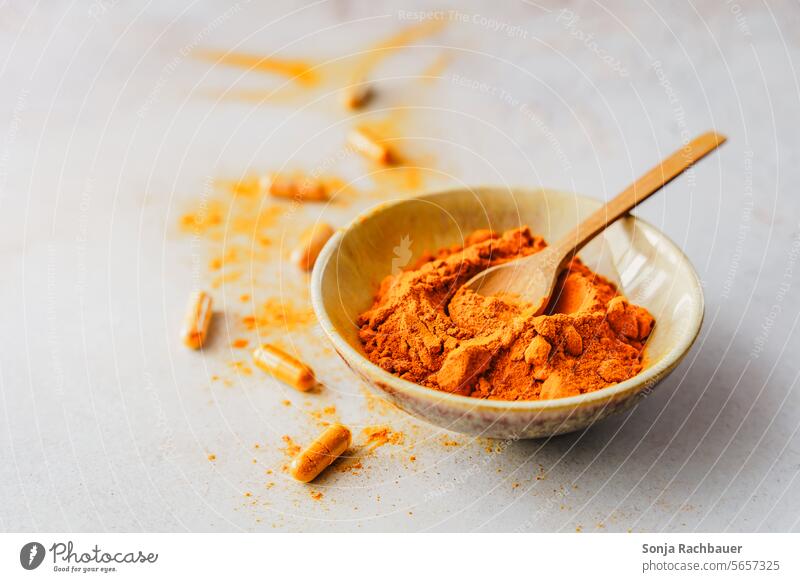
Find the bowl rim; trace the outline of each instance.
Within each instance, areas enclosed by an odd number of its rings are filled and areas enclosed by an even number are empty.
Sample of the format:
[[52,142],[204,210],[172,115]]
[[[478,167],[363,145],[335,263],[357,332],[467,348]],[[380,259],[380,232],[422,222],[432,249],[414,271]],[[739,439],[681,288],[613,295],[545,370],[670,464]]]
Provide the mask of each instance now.
[[[597,405],[640,390],[649,384],[653,387],[667,373],[676,367],[689,351],[697,338],[704,318],[705,302],[700,280],[692,263],[683,251],[666,235],[642,218],[629,214],[637,228],[659,237],[659,244],[665,244],[686,267],[691,276],[689,283],[693,293],[697,299],[688,315],[687,331],[656,363],[629,379],[608,387],[575,396],[554,399],[513,401],[482,399],[445,392],[405,380],[382,369],[352,347],[336,330],[325,309],[322,294],[322,279],[325,272],[346,233],[373,216],[389,208],[415,200],[464,192],[497,189],[496,185],[431,191],[390,202],[381,202],[359,214],[344,227],[340,228],[328,241],[319,255],[313,269],[310,285],[312,306],[322,329],[337,351],[349,365],[356,366],[367,376],[383,382],[395,390],[425,399],[435,399],[437,405],[448,404],[458,408],[468,408],[472,410],[479,407],[505,413],[512,412],[540,412],[568,408],[573,409],[590,405]],[[542,187],[502,186],[503,191],[535,193],[542,192],[581,198],[599,207],[603,202],[598,199],[567,191]]]

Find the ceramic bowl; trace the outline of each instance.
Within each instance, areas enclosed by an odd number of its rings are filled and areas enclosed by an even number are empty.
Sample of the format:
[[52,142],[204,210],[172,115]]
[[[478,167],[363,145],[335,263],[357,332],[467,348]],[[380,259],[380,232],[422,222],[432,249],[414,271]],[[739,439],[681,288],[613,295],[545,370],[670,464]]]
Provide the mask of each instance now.
[[538,189],[485,187],[438,192],[383,204],[360,216],[332,237],[318,258],[312,276],[312,301],[318,320],[342,360],[370,386],[406,412],[448,430],[494,438],[540,438],[584,429],[595,421],[628,408],[665,378],[688,352],[699,331],[703,316],[703,294],[695,270],[680,249],[656,228],[632,215],[621,219],[581,251],[581,258],[597,271],[615,281],[630,301],[648,308],[658,322],[645,350],[645,368],[638,376],[598,391],[566,398],[537,401],[504,401],[484,400],[437,391],[393,376],[368,360],[358,338],[357,316],[371,306],[380,281],[394,270],[413,263],[423,252],[461,243],[474,229],[506,230],[524,225],[553,242],[601,205],[597,200],[566,192]]

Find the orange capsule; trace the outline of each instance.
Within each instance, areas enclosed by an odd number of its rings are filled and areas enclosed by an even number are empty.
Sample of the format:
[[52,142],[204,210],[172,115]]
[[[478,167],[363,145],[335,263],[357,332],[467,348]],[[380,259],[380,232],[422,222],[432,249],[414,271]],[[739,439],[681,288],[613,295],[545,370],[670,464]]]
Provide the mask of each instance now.
[[373,96],[373,91],[371,85],[361,80],[354,80],[352,85],[347,87],[342,91],[341,96],[342,105],[349,110],[356,110],[362,108]]
[[260,179],[262,188],[268,191],[270,195],[275,197],[303,201],[315,202],[327,200],[328,196],[327,190],[322,182],[316,179],[299,174],[287,175],[273,173],[265,176]]
[[314,372],[310,367],[275,346],[268,344],[263,344],[253,351],[253,359],[255,364],[278,379],[303,392],[310,390],[316,383]]
[[291,253],[291,261],[301,269],[305,271],[311,271],[321,250],[334,233],[333,227],[326,223],[321,222],[314,225],[304,236],[300,245]]
[[348,136],[348,141],[351,147],[363,155],[381,164],[390,164],[392,161],[392,153],[388,146],[370,131],[364,128],[356,128],[351,131]]
[[313,442],[294,458],[290,466],[290,474],[299,481],[308,483],[313,480],[328,466],[348,449],[351,443],[351,431],[346,427],[340,424],[335,424],[330,426]]
[[182,339],[184,344],[191,349],[200,349],[206,340],[212,314],[212,300],[210,296],[203,291],[195,291],[191,296],[185,317],[182,332]]

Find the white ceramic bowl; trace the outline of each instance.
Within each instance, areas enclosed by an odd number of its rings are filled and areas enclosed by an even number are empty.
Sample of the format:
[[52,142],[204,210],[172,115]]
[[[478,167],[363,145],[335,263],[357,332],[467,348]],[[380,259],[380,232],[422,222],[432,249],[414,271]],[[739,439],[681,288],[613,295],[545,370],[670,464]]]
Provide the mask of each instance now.
[[[629,408],[642,394],[646,394],[678,365],[697,337],[703,318],[703,295],[695,270],[680,249],[657,229],[633,215],[620,220],[581,252],[582,260],[614,281],[631,301],[647,308],[655,316],[656,326],[645,351],[645,368],[636,377],[601,390],[567,398],[536,401],[501,401],[477,399],[434,390],[393,376],[368,360],[358,337],[357,317],[372,305],[379,282],[401,263],[410,264],[425,251],[461,243],[472,230],[488,228],[498,232],[524,225],[553,242],[599,206],[599,201],[570,193],[539,189],[509,189],[485,187],[427,194],[381,205],[355,219],[348,227],[336,233],[324,248],[315,265],[311,287],[313,307],[321,325],[339,355],[358,376],[406,412],[449,430],[495,438],[538,438],[579,430],[610,414]],[[404,237],[408,237],[411,257],[406,256]]]

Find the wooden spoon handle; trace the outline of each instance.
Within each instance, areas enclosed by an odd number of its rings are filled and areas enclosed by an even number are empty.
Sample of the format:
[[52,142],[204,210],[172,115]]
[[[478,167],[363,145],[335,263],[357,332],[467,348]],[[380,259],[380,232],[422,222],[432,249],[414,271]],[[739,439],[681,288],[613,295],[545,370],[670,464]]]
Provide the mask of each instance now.
[[566,264],[581,248],[609,225],[621,217],[701,159],[725,142],[727,137],[712,131],[699,136],[665,159],[642,176],[621,193],[591,215],[555,245],[554,254],[562,265]]

